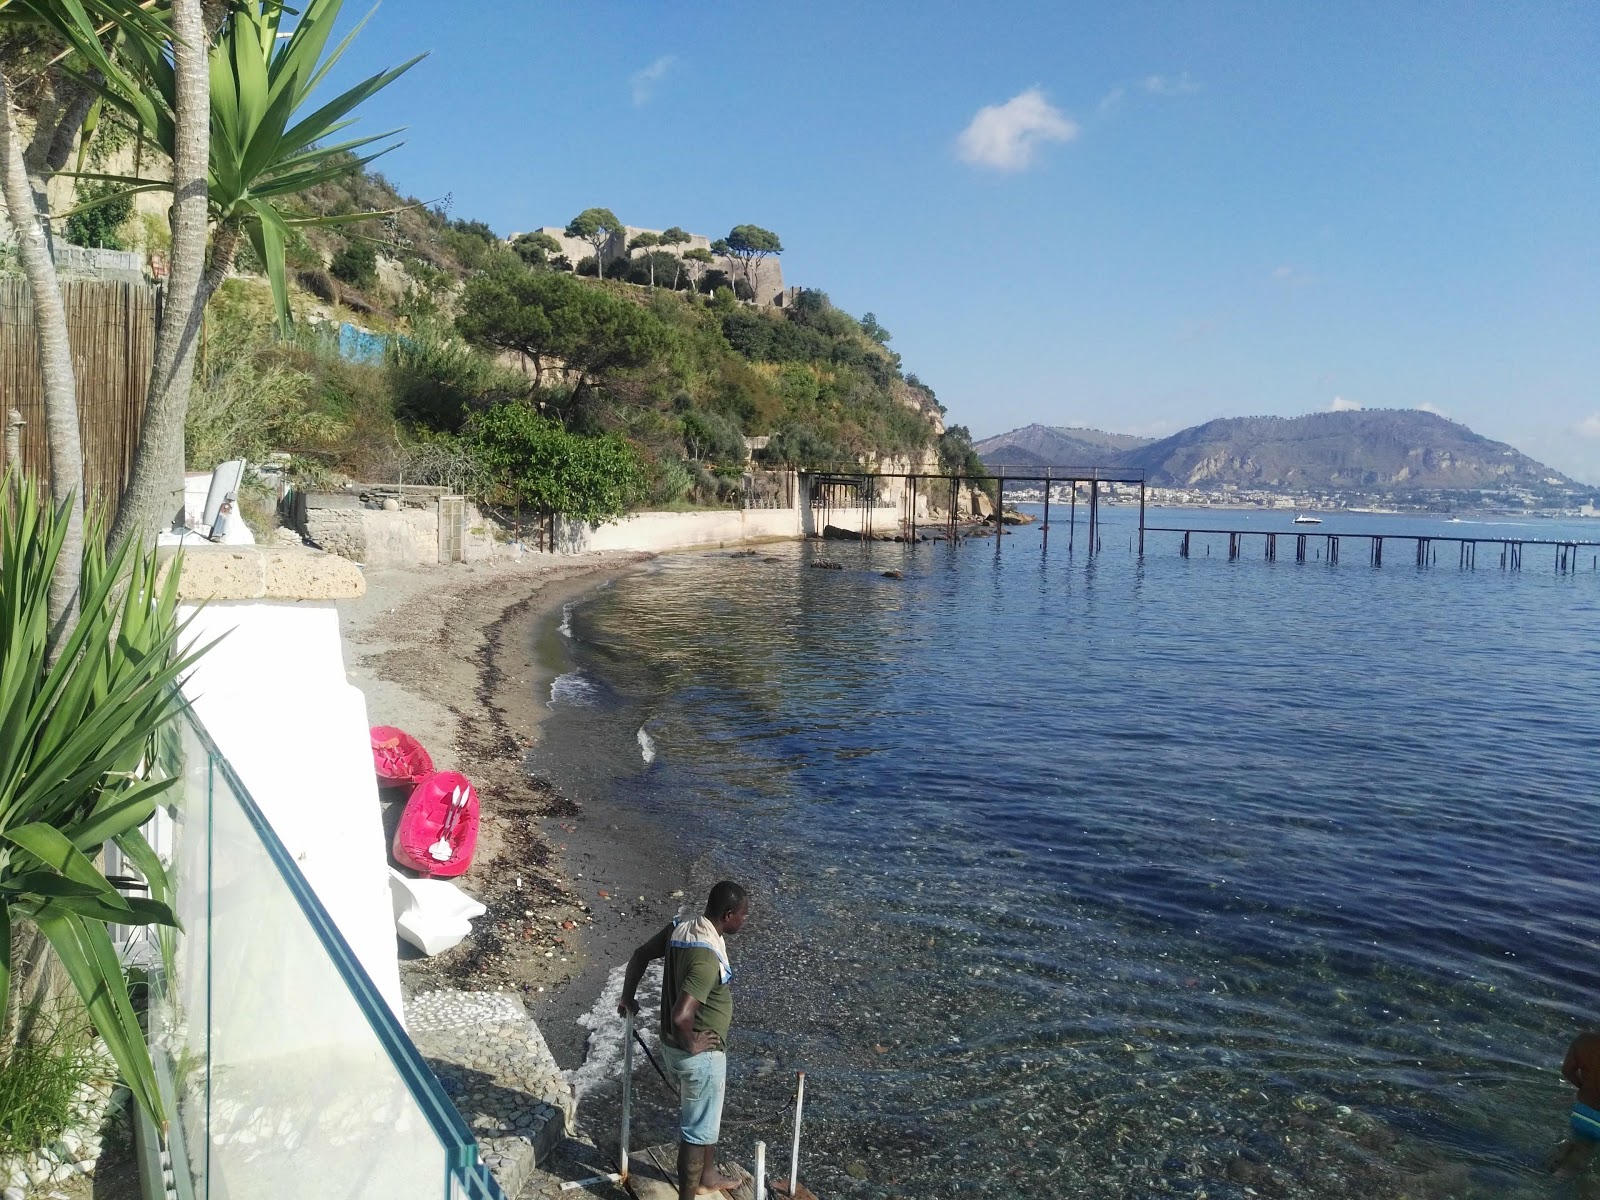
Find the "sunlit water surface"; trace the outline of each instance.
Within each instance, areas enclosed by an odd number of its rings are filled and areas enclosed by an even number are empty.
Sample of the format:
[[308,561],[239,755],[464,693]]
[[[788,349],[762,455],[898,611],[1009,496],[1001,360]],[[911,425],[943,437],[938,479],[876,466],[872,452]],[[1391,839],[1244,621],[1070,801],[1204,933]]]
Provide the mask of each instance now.
[[[1389,542],[1381,570],[1369,567],[1365,542],[1344,541],[1340,564],[1294,562],[1292,514],[1151,513],[1151,523],[1279,529],[1279,561],[1265,562],[1260,538],[1230,563],[1225,538],[1197,539],[1186,561],[1173,535],[1151,535],[1143,561],[1131,553],[1133,511],[1109,510],[1097,558],[1058,505],[1047,553],[1037,527],[965,546],[832,543],[665,559],[571,608],[565,669],[535,766],[571,790],[652,813],[698,887],[727,874],[754,886],[756,914],[739,942],[730,1108],[723,1142],[748,1164],[758,1136],[788,1165],[782,1109],[798,1067],[809,1073],[804,1174],[822,1196],[1516,1197],[1590,1194],[1543,1173],[1571,1095],[1556,1071],[1568,1038],[1596,1016],[1596,718],[1600,711],[1600,573],[1555,574],[1551,550],[1528,547],[1520,574],[1499,570],[1499,549],[1479,548],[1477,571],[1459,571],[1453,545],[1420,570],[1408,544]],[[1596,537],[1600,523],[1475,524],[1342,513],[1320,529],[1451,536]],[[641,1062],[641,1136],[670,1138],[671,1111]],[[613,1094],[585,1098],[587,1125],[609,1126]],[[843,562],[843,572],[808,569],[817,557]]]

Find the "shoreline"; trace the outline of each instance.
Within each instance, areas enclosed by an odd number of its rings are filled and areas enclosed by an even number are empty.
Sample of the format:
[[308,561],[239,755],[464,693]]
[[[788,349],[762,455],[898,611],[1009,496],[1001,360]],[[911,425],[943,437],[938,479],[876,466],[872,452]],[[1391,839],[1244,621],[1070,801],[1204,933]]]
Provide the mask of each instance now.
[[[548,687],[560,668],[547,661],[550,636],[568,603],[656,558],[648,553],[598,552],[581,556],[376,571],[369,573],[364,597],[338,603],[348,679],[366,694],[369,723],[398,725],[420,739],[440,769],[458,769],[472,778],[483,800],[479,844],[472,868],[456,882],[489,908],[461,945],[429,959],[397,939],[403,993],[408,996],[440,988],[511,991],[521,998],[561,1068],[572,1072],[583,1064],[589,1034],[577,1019],[591,1011],[611,971],[674,913],[682,897],[688,867],[660,853],[660,831],[642,818],[587,797],[575,800],[527,771],[525,761],[547,712]],[[392,836],[405,796],[380,792],[386,838]]]

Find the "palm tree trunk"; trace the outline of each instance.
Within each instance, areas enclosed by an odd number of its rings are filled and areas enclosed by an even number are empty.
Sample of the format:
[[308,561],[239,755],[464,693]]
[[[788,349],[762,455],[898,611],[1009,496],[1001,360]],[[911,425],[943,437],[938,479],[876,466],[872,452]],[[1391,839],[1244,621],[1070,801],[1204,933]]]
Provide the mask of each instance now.
[[161,325],[158,329],[143,419],[131,477],[117,513],[110,538],[113,550],[131,537],[147,537],[183,514],[184,425],[193,379],[196,347],[202,314],[207,224],[207,180],[210,124],[208,46],[200,0],[172,0],[172,18],[176,103],[174,148],[171,264]]
[[9,84],[0,71],[0,186],[12,219],[20,260],[32,295],[38,356],[43,387],[52,502],[69,507],[68,533],[55,567],[49,606],[52,649],[49,661],[54,662],[61,635],[74,614],[80,582],[83,547],[82,453],[78,415],[76,380],[62,295],[43,228],[48,215],[35,209],[35,191],[28,177]]

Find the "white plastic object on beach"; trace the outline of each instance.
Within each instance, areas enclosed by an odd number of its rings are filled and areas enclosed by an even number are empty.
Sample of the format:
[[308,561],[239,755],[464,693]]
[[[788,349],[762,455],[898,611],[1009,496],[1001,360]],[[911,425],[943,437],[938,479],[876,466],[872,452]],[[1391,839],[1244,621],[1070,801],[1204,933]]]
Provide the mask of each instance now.
[[471,932],[471,920],[486,913],[486,907],[447,880],[409,878],[390,867],[389,874],[390,888],[396,927],[401,937],[430,957],[453,947]]

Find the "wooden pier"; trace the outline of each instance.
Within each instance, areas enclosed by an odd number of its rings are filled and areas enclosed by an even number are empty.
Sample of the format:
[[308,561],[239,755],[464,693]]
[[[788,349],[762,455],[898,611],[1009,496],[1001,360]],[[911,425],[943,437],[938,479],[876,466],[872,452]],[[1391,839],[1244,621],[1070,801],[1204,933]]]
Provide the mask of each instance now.
[[1502,570],[1521,571],[1526,548],[1551,548],[1555,573],[1572,573],[1580,570],[1583,552],[1591,556],[1591,571],[1600,570],[1600,541],[1557,539],[1506,538],[1337,531],[1293,532],[1252,529],[1161,527],[1146,526],[1141,522],[1141,545],[1144,533],[1179,534],[1178,553],[1184,557],[1191,557],[1193,536],[1227,537],[1229,561],[1244,557],[1247,539],[1261,539],[1262,557],[1269,561],[1277,560],[1279,539],[1293,542],[1295,562],[1318,560],[1333,564],[1339,563],[1344,542],[1367,543],[1368,563],[1375,568],[1383,566],[1386,543],[1409,544],[1413,564],[1419,568],[1437,565],[1439,544],[1456,547],[1459,569],[1476,569],[1479,546],[1498,549],[1497,565]]
[[1285,530],[1151,526],[1146,523],[1147,480],[1142,470],[1020,465],[996,467],[988,479],[948,473],[900,473],[847,470],[803,472],[809,505],[825,514],[834,507],[867,508],[860,534],[865,541],[874,539],[872,511],[887,479],[904,484],[899,506],[890,503],[883,509],[886,522],[899,529],[904,540],[919,541],[917,497],[939,493],[945,505],[944,538],[959,542],[958,500],[963,486],[993,494],[996,552],[1001,551],[1006,486],[1033,485],[1043,490],[1042,545],[1048,550],[1051,534],[1052,488],[1068,486],[1067,550],[1075,551],[1079,490],[1086,487],[1086,549],[1092,554],[1102,551],[1100,507],[1102,484],[1138,485],[1139,512],[1136,539],[1131,546],[1142,558],[1148,534],[1178,534],[1178,554],[1190,558],[1194,536],[1226,537],[1229,561],[1244,557],[1257,538],[1266,561],[1278,560],[1280,539],[1291,544],[1295,561],[1339,564],[1345,543],[1365,543],[1370,566],[1382,567],[1391,543],[1401,543],[1416,567],[1437,566],[1440,545],[1456,549],[1458,569],[1477,569],[1479,547],[1489,548],[1490,564],[1509,571],[1523,570],[1525,550],[1550,548],[1553,570],[1560,575],[1581,571],[1583,556],[1590,557],[1590,571],[1600,571],[1600,540],[1553,539],[1307,529],[1302,526]]

